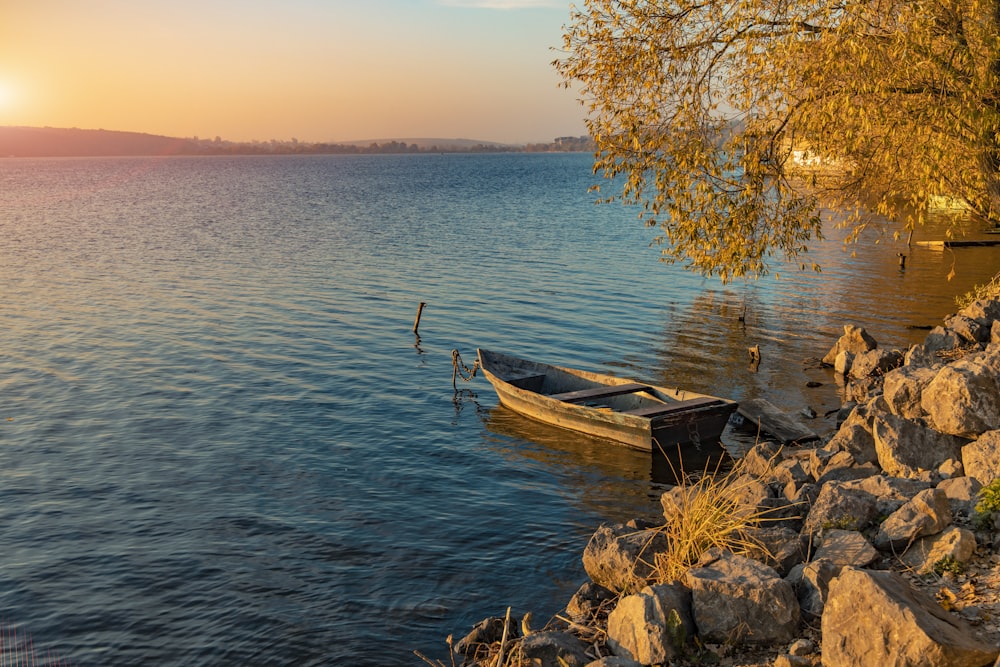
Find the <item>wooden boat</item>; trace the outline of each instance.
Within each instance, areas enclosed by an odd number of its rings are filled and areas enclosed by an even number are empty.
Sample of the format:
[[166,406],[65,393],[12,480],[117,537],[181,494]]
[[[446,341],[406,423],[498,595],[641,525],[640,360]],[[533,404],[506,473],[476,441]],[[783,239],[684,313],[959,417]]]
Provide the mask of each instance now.
[[652,451],[656,448],[665,451],[680,444],[700,448],[715,445],[737,405],[734,401],[698,393],[656,386],[613,376],[530,361],[506,354],[478,349],[479,364],[504,406],[525,416],[560,427],[616,441],[639,450]]

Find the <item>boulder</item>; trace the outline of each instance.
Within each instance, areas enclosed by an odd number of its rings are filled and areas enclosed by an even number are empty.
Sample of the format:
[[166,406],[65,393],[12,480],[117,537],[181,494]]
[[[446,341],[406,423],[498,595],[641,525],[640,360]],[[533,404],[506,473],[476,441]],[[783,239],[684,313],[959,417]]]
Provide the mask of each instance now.
[[591,624],[609,609],[611,603],[616,596],[614,592],[607,588],[593,582],[585,582],[572,597],[567,605],[566,610],[568,617],[574,622],[584,625]]
[[608,617],[607,634],[609,647],[615,655],[633,659],[642,664],[665,664],[681,656],[688,641],[695,636],[696,630],[691,614],[691,592],[679,583],[646,587],[636,594],[623,597]]
[[844,400],[859,403],[866,403],[881,395],[882,389],[882,381],[881,377],[866,377],[859,379],[853,379],[845,384],[843,388],[844,395],[843,396]]
[[941,365],[941,361],[934,352],[922,344],[912,346],[905,354],[903,362],[904,366],[928,368],[939,368]]
[[953,515],[961,515],[968,516],[972,513],[975,503],[978,502],[977,495],[983,485],[975,477],[965,476],[944,480],[938,484],[937,488],[941,489],[947,496]]
[[937,326],[928,333],[922,345],[927,352],[933,353],[941,351],[950,351],[961,347],[961,340],[959,336],[941,326]]
[[853,416],[848,418],[826,445],[826,449],[840,451],[850,454],[853,459],[859,463],[877,462],[877,454],[871,429],[866,426],[861,418],[854,418]]
[[819,547],[814,556],[814,560],[824,560],[839,566],[866,567],[875,561],[879,556],[878,552],[860,532],[847,530],[835,529],[824,531]]
[[591,659],[586,652],[589,646],[579,638],[569,633],[557,632],[535,632],[527,636],[521,641],[520,650],[522,658],[535,667],[583,667],[589,663]]
[[951,526],[939,534],[918,539],[902,557],[903,562],[920,573],[927,573],[934,570],[935,565],[946,559],[951,559],[956,562],[963,564],[969,562],[975,553],[977,541],[972,531],[955,526]]
[[845,350],[841,350],[837,354],[834,360],[833,365],[835,372],[843,376],[847,376],[851,370],[855,356],[855,353]]
[[753,475],[743,473],[734,477],[728,482],[727,495],[739,507],[739,511],[748,516],[756,513],[763,507],[768,499],[773,498],[775,494],[769,485],[759,478]]
[[972,439],[989,430],[1000,429],[1000,378],[994,365],[994,360],[984,355],[970,355],[952,363],[941,369],[930,383],[922,390],[921,405],[931,423],[941,432]]
[[877,548],[897,552],[907,549],[916,538],[941,533],[952,521],[950,505],[944,491],[933,487],[920,492],[883,521],[874,539],[874,543]]
[[964,467],[961,461],[957,459],[948,459],[939,466],[937,472],[941,479],[946,479],[964,476]]
[[601,524],[585,548],[582,560],[585,571],[593,582],[617,592],[633,590],[642,586],[647,578],[652,574],[655,554],[667,550],[667,539],[660,530],[631,527],[625,524]]
[[784,496],[796,509],[799,514],[803,515],[807,515],[810,507],[817,500],[821,487],[817,484],[807,483],[800,486],[792,484],[786,485],[784,492]]
[[766,478],[770,473],[772,467],[782,460],[782,445],[772,441],[761,441],[754,445],[744,456],[741,460],[744,467],[744,471],[757,477]]
[[873,431],[876,450],[880,467],[890,475],[915,478],[923,471],[934,471],[946,460],[959,457],[964,440],[955,436],[943,434],[916,421],[889,414],[875,416]]
[[881,475],[870,477],[845,484],[847,488],[862,490],[876,497],[876,513],[880,516],[889,516],[912,498],[919,492],[932,487],[931,483],[927,481]]
[[934,599],[910,587],[897,573],[847,569],[831,581],[822,619],[821,628],[823,640],[822,657],[824,667],[854,667],[858,665],[932,666],[977,667],[989,664],[998,656],[998,649],[975,638],[971,628],[967,623],[943,610]]
[[970,304],[960,311],[959,314],[974,320],[985,326],[989,326],[995,321],[1000,320],[1000,299],[979,299]]
[[921,402],[922,391],[934,378],[937,374],[936,370],[924,367],[908,365],[893,370],[886,374],[883,383],[883,395],[892,414],[909,419],[919,419],[925,415]]
[[[487,655],[492,644],[500,642],[504,634],[505,618],[501,617],[490,617],[480,622],[464,637],[454,644],[454,653],[467,656]],[[520,635],[518,629],[512,626],[509,631],[514,630],[514,635],[507,635],[513,639]]]
[[843,334],[836,343],[822,360],[822,363],[828,366],[833,366],[836,360],[838,354],[842,351],[847,351],[856,354],[877,348],[877,343],[863,328],[852,325],[845,325]]
[[795,566],[805,560],[807,544],[799,532],[789,527],[780,525],[771,527],[753,528],[746,531],[749,539],[760,546],[760,552],[752,554],[756,559],[775,569],[780,576],[784,576]]
[[987,485],[1000,476],[1000,430],[993,430],[984,433],[972,442],[964,446],[961,451],[961,458],[966,476],[975,480],[981,485]]
[[832,481],[823,485],[819,495],[808,513],[803,529],[803,533],[810,534],[833,528],[853,530],[862,530],[868,526],[876,516],[876,498],[871,494],[863,490],[847,486],[850,482]]
[[963,344],[970,345],[976,345],[988,341],[990,333],[990,326],[982,323],[962,313],[947,318],[944,322],[944,327],[960,338]]
[[772,469],[769,481],[780,483],[781,487],[784,487],[791,483],[798,485],[813,481],[813,478],[803,466],[801,461],[793,459],[786,459],[776,464]]
[[878,474],[882,471],[876,463],[868,462],[859,465],[850,453],[842,451],[833,456],[817,480],[817,484],[822,486],[831,481],[846,481],[867,478]]
[[686,581],[692,592],[692,613],[701,639],[705,642],[766,645],[789,642],[796,637],[800,616],[799,605],[792,586],[780,577],[775,570],[754,560],[718,550],[712,550],[712,555],[687,572]]
[[903,361],[903,353],[897,350],[886,350],[877,348],[856,355],[851,366],[849,373],[855,379],[861,379],[881,376],[893,369],[899,367]]
[[805,564],[797,565],[786,579],[794,587],[803,617],[806,621],[813,621],[821,617],[828,593],[829,582],[841,572],[843,566],[826,559],[817,559]]

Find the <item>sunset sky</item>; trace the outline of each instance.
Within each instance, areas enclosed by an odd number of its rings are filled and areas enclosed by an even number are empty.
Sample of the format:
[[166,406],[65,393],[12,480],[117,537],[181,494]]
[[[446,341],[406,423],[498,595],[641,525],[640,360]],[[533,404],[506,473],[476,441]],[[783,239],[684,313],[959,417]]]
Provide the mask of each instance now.
[[585,134],[582,108],[551,66],[569,13],[569,0],[89,0],[1,0],[0,5],[0,124],[126,130],[173,136],[251,140],[340,141],[391,138],[466,138],[513,143],[551,141],[554,137]]

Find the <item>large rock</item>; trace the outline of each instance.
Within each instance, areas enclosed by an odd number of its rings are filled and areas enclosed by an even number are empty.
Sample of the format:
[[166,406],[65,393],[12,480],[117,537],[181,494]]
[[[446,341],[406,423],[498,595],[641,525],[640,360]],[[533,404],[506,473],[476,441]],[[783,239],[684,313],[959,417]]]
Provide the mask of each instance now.
[[714,549],[715,560],[703,558],[702,565],[689,570],[685,578],[692,592],[692,613],[701,639],[707,642],[767,645],[789,642],[796,637],[800,616],[799,605],[791,584],[781,579],[773,569],[756,561]]
[[794,587],[803,617],[808,621],[813,621],[821,617],[828,594],[829,583],[841,572],[843,566],[826,559],[817,559],[805,564],[796,565],[786,579]]
[[823,363],[829,366],[834,366],[838,354],[842,351],[852,352],[854,355],[877,348],[877,343],[863,328],[852,325],[846,325],[844,328],[844,333],[841,337],[822,360]]
[[952,332],[960,338],[963,344],[970,345],[976,345],[985,342],[989,339],[990,331],[990,327],[964,314],[958,314],[950,317],[945,320],[944,325],[946,329]]
[[782,445],[773,441],[765,441],[757,442],[741,459],[744,471],[758,477],[765,478],[769,476],[773,467],[782,460]]
[[951,526],[939,534],[925,537],[918,539],[902,557],[903,562],[920,573],[927,573],[933,571],[936,565],[947,559],[963,564],[970,561],[976,550],[976,540],[975,535],[972,531],[955,526]]
[[[877,462],[877,454],[872,433],[866,426],[861,419],[852,416],[842,425],[826,445],[826,449],[842,451],[851,455],[853,459],[859,463]],[[816,476],[818,480],[822,473]]]
[[980,299],[967,306],[959,312],[959,314],[972,319],[987,327],[995,321],[1000,320],[1000,299]]
[[813,560],[823,560],[839,566],[864,567],[868,566],[878,558],[879,554],[862,533],[855,531],[835,529],[824,531],[820,545]]
[[851,482],[832,481],[824,484],[817,499],[809,511],[802,532],[808,535],[831,529],[864,530],[876,516],[876,498],[871,494],[861,489],[850,486]]
[[[464,637],[454,644],[454,653],[471,657],[488,654],[492,645],[501,641],[507,621],[502,617],[490,617],[480,622]],[[521,634],[515,627],[514,632],[509,638],[516,638]]]
[[853,378],[858,379],[881,376],[893,369],[899,367],[903,360],[903,353],[897,350],[885,350],[877,348],[855,355],[849,373]]
[[609,648],[618,656],[631,658],[644,665],[665,664],[682,655],[686,644],[697,632],[691,616],[691,592],[679,583],[662,585],[646,587],[636,594],[623,597],[608,618],[607,632]]
[[972,512],[974,505],[977,500],[977,495],[983,485],[976,478],[969,476],[963,476],[944,480],[936,487],[945,492],[952,510],[953,515],[969,516]]
[[866,478],[846,483],[845,488],[856,489],[872,494],[876,499],[876,515],[887,517],[920,492],[933,486],[930,482],[921,480],[881,475]]
[[592,537],[585,549],[582,560],[585,571],[593,582],[617,592],[625,592],[641,588],[654,571],[655,554],[667,550],[667,540],[661,531],[654,529],[645,529],[625,524],[602,524]]
[[937,370],[924,367],[908,365],[891,371],[885,375],[883,383],[883,395],[890,411],[895,415],[909,419],[918,419],[923,417],[925,413],[921,403],[922,390],[937,376]]
[[802,535],[795,530],[787,526],[778,525],[766,527],[752,528],[747,531],[748,539],[757,545],[759,550],[751,549],[750,556],[776,570],[780,576],[784,576],[795,566],[805,560],[808,546]]
[[925,350],[932,353],[940,351],[949,351],[957,349],[961,346],[962,342],[960,336],[941,326],[937,326],[928,333],[922,345]]
[[573,622],[583,625],[596,625],[599,618],[607,614],[612,602],[616,596],[611,590],[593,582],[587,582],[580,587],[567,604],[566,609],[567,614]]
[[995,479],[1000,478],[1000,430],[993,430],[982,434],[979,438],[963,447],[961,453],[962,462],[966,476],[973,478],[982,485],[987,485]]
[[822,659],[824,667],[855,667],[859,665],[892,665],[898,667],[980,667],[991,664],[998,655],[998,648],[975,639],[971,628],[962,620],[945,612],[932,598],[911,588],[901,576],[895,573],[848,569],[831,581],[822,619],[821,627],[823,640]]
[[934,352],[922,344],[918,344],[911,347],[904,355],[904,366],[930,368],[936,369],[941,367],[942,361]]
[[989,430],[1000,429],[1000,376],[997,371],[995,358],[984,354],[966,356],[942,368],[922,392],[921,405],[931,423],[941,432],[972,439]]
[[879,464],[885,472],[891,475],[905,477],[917,477],[924,471],[936,471],[946,460],[958,458],[961,454],[961,448],[965,441],[961,438],[941,433],[918,422],[891,414],[884,414],[874,418],[873,433]]
[[951,511],[947,496],[942,489],[932,488],[920,492],[883,521],[874,539],[875,546],[882,550],[892,550],[897,552],[907,549],[916,538],[940,533],[952,522]]
[[527,663],[537,667],[583,667],[592,661],[587,654],[588,645],[576,636],[567,633],[557,632],[535,632],[523,638],[520,647],[520,652],[522,657]]

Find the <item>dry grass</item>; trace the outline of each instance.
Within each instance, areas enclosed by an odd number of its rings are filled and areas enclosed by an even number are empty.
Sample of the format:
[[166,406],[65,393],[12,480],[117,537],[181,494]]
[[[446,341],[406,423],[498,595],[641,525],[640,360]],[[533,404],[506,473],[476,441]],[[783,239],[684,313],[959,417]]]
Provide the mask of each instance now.
[[744,466],[741,460],[724,474],[717,468],[679,486],[673,492],[677,506],[659,529],[667,540],[668,549],[654,555],[655,583],[663,583],[678,580],[710,549],[717,547],[737,554],[758,557],[767,550],[751,533],[766,516],[767,510],[761,510],[746,501],[750,488],[755,482],[751,476],[744,475]]

